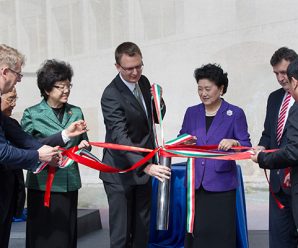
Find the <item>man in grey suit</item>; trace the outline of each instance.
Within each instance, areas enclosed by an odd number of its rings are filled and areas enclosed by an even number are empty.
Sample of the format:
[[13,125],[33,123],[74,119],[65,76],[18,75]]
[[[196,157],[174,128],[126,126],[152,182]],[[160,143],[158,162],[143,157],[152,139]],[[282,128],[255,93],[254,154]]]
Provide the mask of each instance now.
[[[286,145],[279,150],[275,152],[270,153],[258,152],[252,157],[252,160],[258,163],[261,168],[274,169],[285,168],[289,166],[291,167],[291,186],[292,205],[291,205],[296,226],[296,230],[298,226],[298,159],[298,59],[296,59],[288,65],[287,74],[290,82],[289,86],[289,90],[290,94],[295,98],[295,102],[291,108],[289,114],[285,130],[285,137],[287,141]],[[284,247],[290,247],[289,245]]]
[[[116,68],[119,73],[105,89],[101,99],[101,104],[104,121],[106,128],[106,142],[125,145],[154,149],[154,144],[153,121],[154,111],[151,106],[151,86],[147,78],[142,75],[143,64],[141,51],[137,45],[131,42],[124,42],[118,46],[115,52]],[[132,247],[136,248],[147,247],[149,236],[151,197],[151,184],[150,175],[162,180],[165,178],[169,179],[170,172],[168,168],[155,164],[154,161],[150,161],[136,171],[120,174],[100,173],[100,177],[103,181],[109,204],[110,244],[110,248],[123,248]],[[114,167],[121,169],[127,169],[135,163],[143,158],[146,154],[141,153],[121,151],[109,149],[104,149],[103,162]],[[162,112],[165,113],[165,106],[162,100]]]

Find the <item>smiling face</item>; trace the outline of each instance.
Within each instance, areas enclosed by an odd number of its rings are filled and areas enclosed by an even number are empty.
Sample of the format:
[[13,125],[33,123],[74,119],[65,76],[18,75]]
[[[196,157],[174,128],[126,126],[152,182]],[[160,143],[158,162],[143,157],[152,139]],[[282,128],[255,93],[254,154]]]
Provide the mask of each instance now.
[[198,82],[198,93],[201,100],[204,105],[209,107],[216,106],[220,101],[220,97],[222,94],[223,90],[223,86],[219,87],[212,81],[211,81],[208,79],[200,79]]
[[65,103],[69,100],[68,99],[70,92],[71,86],[72,86],[69,80],[67,79],[68,80],[59,81],[55,83],[51,91],[47,92],[46,92],[48,96],[47,102],[53,107],[60,107]]

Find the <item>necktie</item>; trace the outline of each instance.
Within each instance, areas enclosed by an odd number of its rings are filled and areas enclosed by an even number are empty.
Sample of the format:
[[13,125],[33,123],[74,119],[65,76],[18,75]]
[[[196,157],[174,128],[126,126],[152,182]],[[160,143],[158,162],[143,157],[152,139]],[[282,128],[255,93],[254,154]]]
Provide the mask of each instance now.
[[[289,106],[289,104],[291,97],[290,93],[287,93],[287,94],[282,104],[278,119],[277,126],[277,142],[279,146],[280,144],[280,143],[284,127],[285,123],[286,114]],[[289,167],[284,169],[283,182],[282,186],[286,188],[289,186],[285,184],[285,177],[290,173],[290,169]]]
[[142,94],[138,84],[136,82],[135,87],[133,91],[133,93],[136,98],[143,109],[144,109],[144,108],[141,95]]
[[282,104],[278,119],[277,126],[277,142],[279,146],[281,139],[284,127],[285,121],[286,116],[289,104],[291,97],[290,93],[287,93],[287,95],[284,100]]

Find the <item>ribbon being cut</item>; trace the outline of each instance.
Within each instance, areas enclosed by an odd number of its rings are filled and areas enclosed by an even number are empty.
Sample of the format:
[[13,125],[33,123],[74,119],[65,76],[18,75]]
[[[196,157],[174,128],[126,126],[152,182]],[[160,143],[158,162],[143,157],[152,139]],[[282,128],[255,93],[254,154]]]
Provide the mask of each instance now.
[[[79,151],[77,147],[73,147],[67,150],[60,149],[63,157],[63,161],[58,167],[62,169],[72,165],[73,161],[99,171],[111,173],[125,173],[134,170],[150,160],[153,156],[157,156],[163,160],[170,161],[165,158],[180,157],[188,158],[187,169],[187,231],[191,233],[193,232],[195,194],[194,179],[195,172],[194,159],[197,158],[203,158],[227,160],[239,160],[250,159],[252,152],[251,147],[233,147],[231,152],[223,152],[217,150],[218,145],[201,146],[191,145],[186,145],[185,142],[192,140],[193,136],[186,134],[181,135],[174,139],[164,143],[164,136],[162,118],[160,105],[161,97],[161,86],[154,84],[152,88],[153,101],[159,122],[162,145],[158,145],[158,140],[156,137],[156,148],[152,150],[145,148],[99,142],[89,142],[91,146],[96,146],[96,147],[137,152],[145,152],[149,154],[126,170],[121,170],[108,165],[101,162],[98,158],[88,151],[83,149]],[[49,166],[48,175],[44,200],[44,205],[49,207],[50,201],[50,192],[56,169],[57,168]],[[161,215],[159,218],[167,218],[168,214],[168,207],[165,211],[160,211]],[[46,164],[41,164],[35,172],[38,173],[46,167]],[[161,199],[162,201],[166,201],[164,205],[169,206],[169,193],[166,199]],[[167,229],[167,224],[159,226],[157,230],[163,230]],[[159,182],[161,186],[164,183],[170,183],[169,182]],[[160,198],[161,197],[166,194],[159,194]],[[169,188],[164,188],[164,190],[169,190]]]

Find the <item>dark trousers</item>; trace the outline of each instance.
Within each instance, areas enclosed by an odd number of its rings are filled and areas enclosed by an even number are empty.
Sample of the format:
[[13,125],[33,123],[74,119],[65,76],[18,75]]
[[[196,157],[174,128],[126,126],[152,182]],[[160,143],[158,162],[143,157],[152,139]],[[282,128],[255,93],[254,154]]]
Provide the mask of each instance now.
[[50,207],[48,208],[44,206],[44,192],[36,190],[28,189],[28,194],[27,203],[28,211],[26,231],[26,248],[77,248],[77,213],[78,191],[64,192],[52,192],[51,195]]
[[3,248],[7,248],[9,243],[10,234],[12,221],[16,208],[17,183],[16,185],[15,181],[16,181],[13,171],[1,171],[0,169],[0,247]]
[[142,185],[122,185],[104,182],[104,187],[107,195],[109,206],[110,248],[146,248],[149,240],[150,220],[151,196],[152,187],[151,184],[151,179],[149,182]]
[[271,194],[269,194],[269,248],[297,248],[298,242],[298,238],[293,216],[292,211],[291,196],[284,193],[282,189],[277,193],[274,194],[285,207],[284,209],[279,209],[276,202]]
[[236,190],[221,192],[213,192],[207,191],[200,187],[195,193],[195,217],[193,234],[186,233],[184,247],[189,248],[236,248]]

